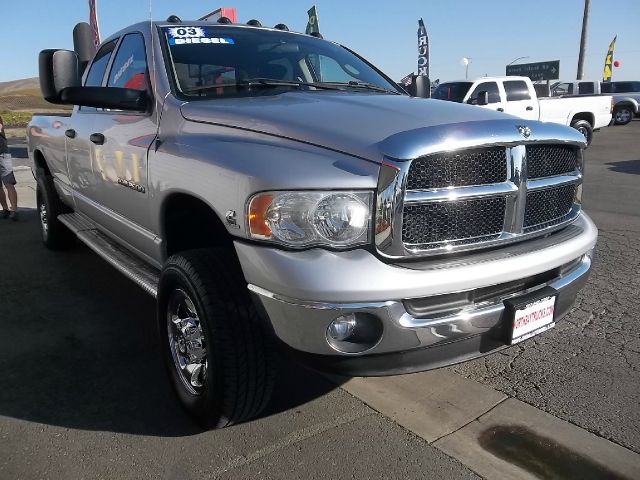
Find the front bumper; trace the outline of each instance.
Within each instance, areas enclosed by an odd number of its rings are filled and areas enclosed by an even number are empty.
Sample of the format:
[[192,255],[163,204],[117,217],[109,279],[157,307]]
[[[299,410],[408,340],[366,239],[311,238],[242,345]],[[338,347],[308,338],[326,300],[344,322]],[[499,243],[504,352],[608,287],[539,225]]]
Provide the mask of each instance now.
[[[507,346],[506,341],[504,300],[549,286],[557,291],[556,320],[560,319],[570,308],[588,277],[597,236],[595,225],[584,213],[572,225],[549,236],[494,250],[452,259],[431,259],[426,262],[397,265],[384,263],[368,251],[332,252],[318,249],[299,252],[290,252],[236,242],[236,249],[247,281],[257,303],[268,319],[277,337],[319,368],[350,375],[379,375],[414,372],[443,366],[471,359]],[[367,350],[358,354],[339,352],[328,343],[326,333],[329,325],[336,317],[350,313],[366,314],[382,323],[382,337]],[[411,315],[406,301],[433,297],[447,299],[455,293],[485,290],[496,286],[493,297],[448,310],[445,300],[437,315]],[[521,290],[506,290],[501,294],[501,287],[528,278]]]

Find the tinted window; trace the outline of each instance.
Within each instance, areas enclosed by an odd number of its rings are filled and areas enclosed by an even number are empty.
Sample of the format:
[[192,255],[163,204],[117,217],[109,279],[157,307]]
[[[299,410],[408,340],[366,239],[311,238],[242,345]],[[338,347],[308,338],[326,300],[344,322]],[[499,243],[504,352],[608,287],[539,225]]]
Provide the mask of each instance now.
[[578,88],[578,94],[594,94],[595,92],[594,83],[592,82],[580,82]]
[[122,41],[115,56],[107,84],[110,87],[115,87],[130,88],[140,90],[145,90],[147,86],[147,69],[146,56],[143,35],[136,33],[125,35]]
[[505,81],[504,86],[506,93],[507,97],[507,101],[516,101],[527,100],[531,99],[527,85],[524,81],[517,81]]
[[556,85],[553,90],[554,92],[554,96],[559,96],[571,94],[573,93],[573,84],[569,83],[561,83],[557,85]]
[[638,91],[636,82],[612,82],[612,93],[630,93],[636,91]]
[[472,82],[451,82],[441,84],[433,91],[432,98],[443,100],[458,102],[462,102],[467,93],[472,85]]
[[601,85],[601,93],[612,93],[612,84],[608,82],[602,82]]
[[476,87],[470,97],[467,103],[473,104],[477,104],[478,94],[482,91],[488,91],[488,103],[498,103],[501,101],[498,86],[496,82],[483,82]]
[[111,54],[115,47],[117,41],[112,41],[102,47],[95,56],[87,75],[85,82],[85,86],[101,86],[107,65],[111,56]]

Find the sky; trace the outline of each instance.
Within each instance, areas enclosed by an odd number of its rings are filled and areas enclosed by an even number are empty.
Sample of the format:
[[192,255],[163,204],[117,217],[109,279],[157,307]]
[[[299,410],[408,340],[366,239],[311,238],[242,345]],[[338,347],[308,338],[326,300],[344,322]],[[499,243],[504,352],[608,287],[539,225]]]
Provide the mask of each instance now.
[[[325,38],[341,43],[356,51],[397,80],[417,69],[417,21],[422,17],[429,33],[431,79],[455,80],[464,78],[465,70],[461,62],[463,57],[471,58],[469,78],[491,75],[504,75],[505,65],[518,57],[526,56],[520,63],[560,59],[560,76],[562,80],[575,80],[584,0],[533,0],[528,2],[513,0],[425,0],[379,1],[316,0],[321,31]],[[72,29],[78,21],[88,21],[88,0],[15,0],[0,8],[3,20],[0,32],[0,82],[37,76],[38,51],[48,48],[73,48]],[[613,71],[613,80],[640,80],[640,0],[592,0],[585,63],[585,79],[600,80],[607,48],[614,35],[618,35],[615,57],[622,65]],[[264,25],[287,24],[291,30],[304,31],[307,20],[306,11],[315,1],[281,0],[277,2],[237,0],[222,4],[209,0],[152,0],[151,13],[154,19],[163,20],[175,13],[184,20],[197,18],[221,6],[236,7],[241,23],[256,17]],[[149,0],[97,0],[101,33],[103,38],[130,24],[150,18]]]

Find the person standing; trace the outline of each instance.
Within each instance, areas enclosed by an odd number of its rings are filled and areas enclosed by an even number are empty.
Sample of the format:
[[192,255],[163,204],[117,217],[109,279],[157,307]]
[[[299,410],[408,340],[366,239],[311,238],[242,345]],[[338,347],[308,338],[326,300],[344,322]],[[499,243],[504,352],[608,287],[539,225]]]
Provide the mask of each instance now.
[[[13,171],[13,164],[4,129],[4,122],[0,116],[0,205],[3,209],[0,212],[0,218],[6,219],[9,218],[14,221],[18,221],[17,204],[16,180]],[[8,192],[5,197],[4,188]],[[9,201],[10,207],[7,204],[7,196]]]

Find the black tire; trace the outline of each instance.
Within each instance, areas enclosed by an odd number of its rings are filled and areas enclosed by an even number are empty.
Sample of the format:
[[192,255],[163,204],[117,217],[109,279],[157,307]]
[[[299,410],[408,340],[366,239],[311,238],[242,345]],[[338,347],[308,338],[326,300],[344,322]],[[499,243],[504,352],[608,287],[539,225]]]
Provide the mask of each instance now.
[[[201,427],[205,429],[226,427],[256,417],[267,405],[272,393],[275,376],[275,357],[272,340],[266,333],[248,293],[245,281],[234,253],[221,249],[202,249],[180,253],[169,258],[161,274],[158,291],[158,327],[163,357],[173,386],[182,405]],[[175,296],[186,294],[193,305],[200,326],[206,352],[205,377],[199,379],[198,391],[189,391],[197,387],[188,384],[176,362],[170,340],[170,303]]]
[[72,247],[76,242],[76,235],[57,219],[58,215],[71,212],[60,200],[54,186],[52,177],[46,176],[44,170],[38,169],[36,173],[37,188],[36,192],[38,212],[40,221],[40,228],[43,242],[46,247],[52,250],[62,250]]
[[619,105],[614,108],[613,115],[613,120],[615,125],[625,125],[631,122],[634,117],[634,113],[632,107],[627,105]]
[[584,135],[588,145],[590,145],[593,139],[593,127],[588,121],[584,120],[575,120],[571,123],[571,127],[577,130]]

